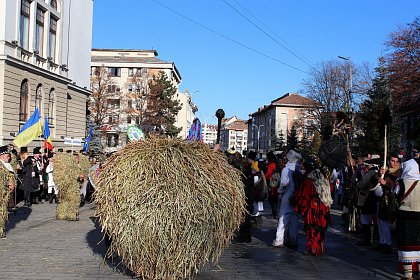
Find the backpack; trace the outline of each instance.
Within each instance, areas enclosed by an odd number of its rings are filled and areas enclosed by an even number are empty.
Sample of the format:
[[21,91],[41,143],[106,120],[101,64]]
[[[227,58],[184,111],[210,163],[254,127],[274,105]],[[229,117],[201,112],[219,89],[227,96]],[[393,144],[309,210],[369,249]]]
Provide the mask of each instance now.
[[272,197],[273,196],[278,194],[277,190],[280,185],[281,180],[281,176],[279,172],[274,172],[271,177],[269,181],[269,193]]

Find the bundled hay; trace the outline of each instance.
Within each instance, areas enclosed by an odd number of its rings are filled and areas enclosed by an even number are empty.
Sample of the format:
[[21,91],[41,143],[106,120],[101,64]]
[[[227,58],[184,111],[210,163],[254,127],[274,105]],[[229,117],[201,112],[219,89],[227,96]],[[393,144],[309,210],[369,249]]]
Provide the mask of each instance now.
[[14,175],[7,170],[6,169],[3,165],[4,164],[0,163],[0,236],[3,236],[4,232],[4,225],[7,220],[8,216],[7,206],[8,204],[10,193],[9,189],[7,187],[9,183],[11,183],[15,186],[15,182]]
[[90,166],[89,158],[87,156],[83,155],[79,155],[79,164],[81,172],[80,174],[83,174],[86,178],[89,174],[91,165]]
[[79,188],[79,184],[77,180],[80,174],[80,169],[76,160],[73,155],[66,153],[57,153],[54,157],[54,166],[53,173],[54,181],[59,191],[60,202],[57,206],[57,214],[56,216],[58,220],[77,220],[78,216],[80,200]]
[[95,195],[97,206],[97,215],[104,231],[113,239],[109,249],[108,257],[115,253],[121,257],[124,264],[137,275],[149,279],[173,279],[190,278],[209,261],[216,262],[243,220],[245,199],[242,182],[238,171],[230,166],[222,154],[213,152],[205,144],[199,143],[190,144],[185,141],[177,139],[150,138],[144,141],[130,144],[113,155],[101,170]]

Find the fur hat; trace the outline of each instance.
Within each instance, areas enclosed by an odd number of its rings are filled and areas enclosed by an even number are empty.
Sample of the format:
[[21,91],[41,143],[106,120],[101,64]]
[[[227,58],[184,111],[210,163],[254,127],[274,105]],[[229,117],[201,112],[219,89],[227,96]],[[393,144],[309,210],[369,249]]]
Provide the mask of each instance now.
[[1,146],[0,149],[0,155],[6,154],[10,154],[10,151],[8,146],[6,144],[5,146]]
[[226,150],[227,153],[232,155],[236,153],[237,152],[234,147],[232,147]]
[[302,157],[300,153],[293,149],[292,149],[287,153],[286,157],[289,162],[294,163],[298,162],[298,161],[303,158]]

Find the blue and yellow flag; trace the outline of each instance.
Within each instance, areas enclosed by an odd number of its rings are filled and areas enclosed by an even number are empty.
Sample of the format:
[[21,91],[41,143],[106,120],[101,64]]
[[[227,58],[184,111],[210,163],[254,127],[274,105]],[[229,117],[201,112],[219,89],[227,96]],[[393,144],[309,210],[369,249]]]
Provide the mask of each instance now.
[[25,146],[31,142],[42,134],[41,122],[41,118],[37,107],[34,112],[30,118],[20,130],[18,134],[15,138],[13,142],[13,144],[19,148],[23,146]]

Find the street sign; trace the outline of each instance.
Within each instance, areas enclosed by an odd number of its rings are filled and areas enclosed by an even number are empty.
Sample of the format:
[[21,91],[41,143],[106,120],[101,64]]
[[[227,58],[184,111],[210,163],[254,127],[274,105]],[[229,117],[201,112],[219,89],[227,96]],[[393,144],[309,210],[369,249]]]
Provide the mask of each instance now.
[[78,139],[64,138],[64,144],[68,145],[77,146],[82,146],[82,139]]

